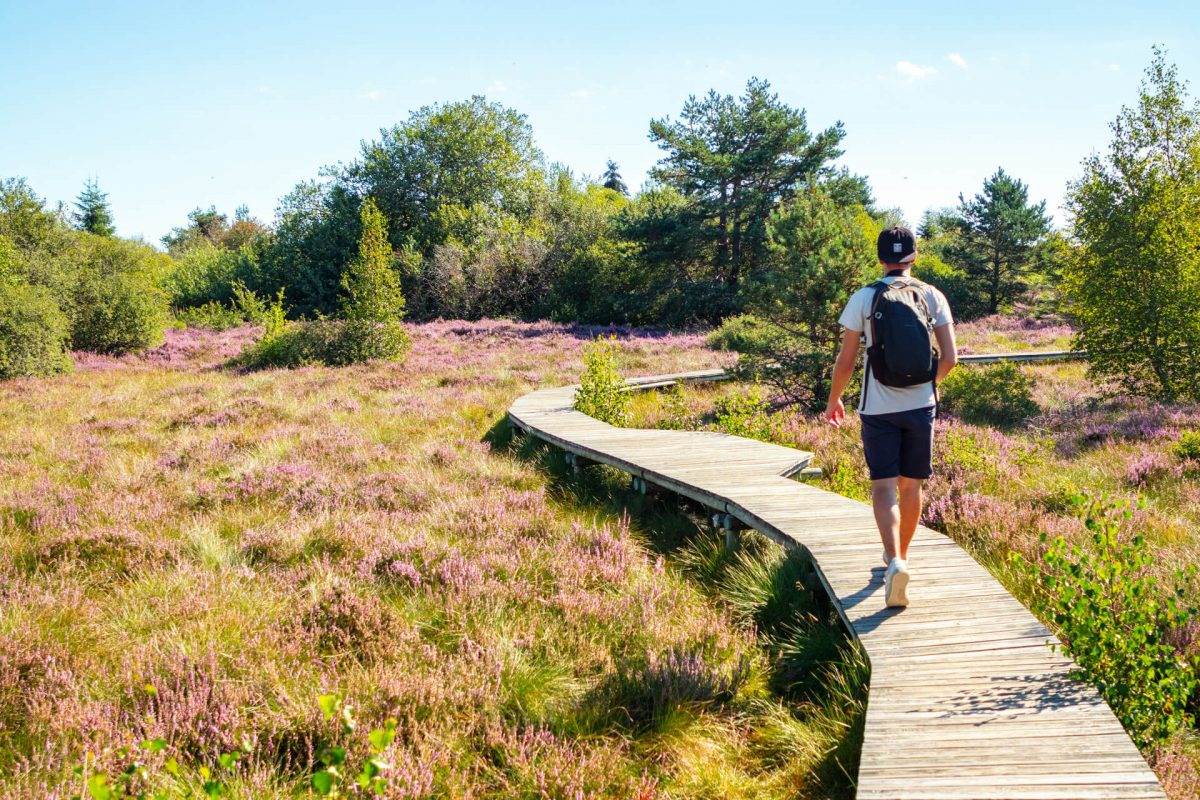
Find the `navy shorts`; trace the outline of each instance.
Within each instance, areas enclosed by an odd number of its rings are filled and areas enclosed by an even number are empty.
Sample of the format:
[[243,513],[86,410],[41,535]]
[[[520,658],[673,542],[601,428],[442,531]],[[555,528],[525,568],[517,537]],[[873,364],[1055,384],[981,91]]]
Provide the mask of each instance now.
[[928,479],[932,474],[932,445],[935,408],[931,407],[884,414],[860,414],[862,439],[865,458],[872,480],[892,478],[900,476],[916,479]]

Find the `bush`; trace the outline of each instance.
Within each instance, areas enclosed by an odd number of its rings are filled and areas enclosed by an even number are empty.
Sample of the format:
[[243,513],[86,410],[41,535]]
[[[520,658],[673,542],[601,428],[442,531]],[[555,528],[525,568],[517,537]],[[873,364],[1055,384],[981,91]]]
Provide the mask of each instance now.
[[165,286],[170,295],[172,307],[185,308],[213,303],[225,303],[232,299],[232,288],[237,279],[242,256],[237,252],[215,246],[206,241],[190,248],[175,260],[174,267],[166,277]]
[[1155,559],[1141,535],[1124,540],[1119,536],[1120,522],[1131,518],[1129,509],[1079,498],[1083,519],[1092,536],[1092,547],[1068,546],[1061,536],[1052,541],[1039,568],[1014,554],[1014,562],[1035,587],[1034,608],[1057,629],[1067,652],[1075,658],[1085,679],[1097,687],[1139,747],[1148,748],[1164,742],[1189,722],[1188,701],[1198,687],[1198,663],[1189,663],[1166,638],[1170,631],[1183,628],[1196,613],[1177,602],[1192,575],[1176,571],[1174,585],[1164,592],[1149,570]]
[[766,441],[770,439],[770,422],[767,414],[768,406],[760,391],[756,387],[748,390],[733,393],[720,398],[716,401],[714,410],[717,427],[728,434]]
[[1200,462],[1200,431],[1194,430],[1189,430],[1181,433],[1174,447],[1174,453],[1179,459],[1187,461]]
[[49,375],[66,371],[72,366],[67,347],[69,335],[69,323],[48,290],[13,279],[0,278],[0,379]]
[[235,359],[234,365],[251,370],[278,368],[292,368],[312,365],[343,366],[377,360],[399,361],[407,354],[411,341],[401,325],[396,322],[376,322],[360,320],[315,320],[288,324],[272,331],[268,325],[268,331],[260,341],[250,346]]
[[159,284],[169,258],[139,243],[104,237],[88,236],[81,244],[78,255],[80,261],[78,278],[75,284],[69,314],[72,320],[72,345],[77,349],[117,355],[154,346],[162,342],[169,315],[167,296]]
[[620,426],[626,423],[629,398],[626,385],[617,371],[617,346],[614,338],[598,338],[586,347],[584,353],[585,370],[581,378],[581,384],[575,395],[574,406],[576,410],[612,425]]
[[177,310],[175,314],[176,319],[189,327],[204,328],[221,331],[249,322],[264,325],[270,333],[282,330],[285,314],[283,307],[281,289],[272,302],[265,301],[239,282],[234,282],[231,288],[233,299],[229,306],[212,300],[201,305]]
[[1014,363],[999,363],[979,368],[960,368],[951,372],[939,386],[939,398],[941,409],[957,416],[967,422],[984,425],[989,424],[1003,427],[1018,425],[1037,413],[1039,409],[1032,396],[1033,380]]
[[175,313],[176,320],[189,328],[202,328],[217,331],[222,331],[242,325],[246,321],[240,311],[215,301],[210,301],[201,305],[179,309]]
[[[742,379],[768,385],[785,401],[813,410],[824,406],[828,393],[826,383],[835,354],[815,347],[812,342],[795,335],[772,323],[752,315],[739,315],[728,319],[708,336],[708,345],[715,349],[736,351],[739,355],[735,374]],[[847,390],[853,394],[859,390],[860,383],[857,372]]]

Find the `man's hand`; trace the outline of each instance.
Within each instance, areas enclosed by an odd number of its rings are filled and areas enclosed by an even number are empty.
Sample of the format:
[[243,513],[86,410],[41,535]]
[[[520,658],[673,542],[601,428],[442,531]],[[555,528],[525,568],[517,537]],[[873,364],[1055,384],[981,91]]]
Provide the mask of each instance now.
[[841,397],[835,399],[831,398],[823,415],[826,422],[836,427],[840,427],[845,420],[845,408]]

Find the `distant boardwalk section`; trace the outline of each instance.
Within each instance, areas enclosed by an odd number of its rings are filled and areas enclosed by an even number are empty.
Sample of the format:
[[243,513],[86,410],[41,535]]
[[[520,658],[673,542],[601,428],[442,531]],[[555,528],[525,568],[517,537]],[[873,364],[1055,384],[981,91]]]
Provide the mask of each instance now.
[[[921,527],[909,551],[914,574],[908,610],[884,609],[879,537],[868,505],[787,478],[809,464],[811,453],[719,433],[621,429],[573,410],[574,386],[534,391],[513,402],[508,414],[513,425],[580,458],[611,465],[645,481],[698,501],[812,557],[841,617],[862,645],[872,668],[857,796],[866,800],[979,800],[1019,798],[1034,800],[1081,800],[1085,798],[1165,798],[1156,778],[1114,715],[1093,688],[1071,679],[1072,661],[1050,649],[1054,636],[949,537]],[[640,388],[667,386],[677,381],[719,380],[725,374],[716,370],[636,379],[629,383]]]

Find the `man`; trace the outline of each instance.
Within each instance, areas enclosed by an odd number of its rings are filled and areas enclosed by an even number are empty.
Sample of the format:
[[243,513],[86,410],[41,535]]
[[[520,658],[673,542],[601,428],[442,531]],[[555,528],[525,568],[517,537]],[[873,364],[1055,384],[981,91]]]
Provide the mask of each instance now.
[[[852,295],[839,321],[843,328],[841,347],[834,367],[830,396],[824,417],[837,427],[846,420],[842,397],[854,372],[862,339],[867,347],[859,406],[864,454],[872,483],[872,505],[884,548],[886,606],[907,607],[908,549],[921,515],[923,482],[931,476],[933,428],[936,411],[936,384],[955,367],[957,356],[951,311],[942,291],[909,277],[917,255],[915,238],[909,229],[897,226],[882,231],[877,240],[877,252],[885,277]],[[913,362],[926,365],[922,370],[891,366]]]

